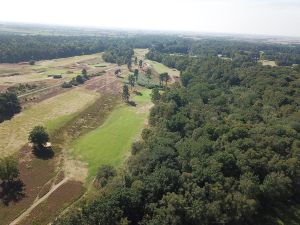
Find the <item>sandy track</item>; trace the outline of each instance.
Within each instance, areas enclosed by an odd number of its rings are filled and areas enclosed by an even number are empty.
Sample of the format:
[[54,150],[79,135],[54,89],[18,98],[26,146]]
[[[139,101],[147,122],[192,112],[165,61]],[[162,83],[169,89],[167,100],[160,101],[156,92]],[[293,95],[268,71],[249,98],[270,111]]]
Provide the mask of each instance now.
[[45,200],[54,192],[61,186],[68,181],[68,178],[64,178],[62,181],[57,184],[52,186],[48,193],[43,196],[44,197],[39,198],[26,210],[19,216],[13,221],[8,225],[15,225],[19,223],[20,222],[32,212],[35,208],[36,207]]

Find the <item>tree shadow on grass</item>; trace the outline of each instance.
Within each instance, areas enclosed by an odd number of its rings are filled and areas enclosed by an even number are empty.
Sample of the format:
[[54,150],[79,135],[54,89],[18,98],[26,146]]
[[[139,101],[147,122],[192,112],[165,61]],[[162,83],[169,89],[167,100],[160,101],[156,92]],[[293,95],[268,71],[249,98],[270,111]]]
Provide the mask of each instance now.
[[135,107],[137,104],[133,101],[128,101],[128,105]]
[[2,182],[0,185],[0,199],[3,203],[4,205],[8,206],[10,202],[17,202],[21,200],[25,197],[24,188],[25,186],[23,182],[19,179],[15,180]]
[[41,159],[46,160],[50,159],[54,157],[54,152],[51,147],[38,146],[34,146],[33,149],[33,153],[36,157]]

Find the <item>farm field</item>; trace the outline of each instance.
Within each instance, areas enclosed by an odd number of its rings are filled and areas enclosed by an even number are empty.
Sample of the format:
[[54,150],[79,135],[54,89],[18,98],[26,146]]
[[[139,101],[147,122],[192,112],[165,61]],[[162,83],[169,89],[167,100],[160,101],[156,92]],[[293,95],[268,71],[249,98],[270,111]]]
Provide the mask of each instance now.
[[72,144],[73,151],[72,152],[75,156],[88,163],[89,177],[93,177],[96,174],[98,167],[104,164],[109,164],[113,166],[119,167],[122,163],[128,154],[132,142],[138,138],[137,134],[139,134],[145,124],[151,104],[150,99],[149,90],[144,90],[142,96],[135,96],[133,100],[137,103],[136,107],[129,106],[123,104],[115,109],[106,120],[103,125],[78,139]]

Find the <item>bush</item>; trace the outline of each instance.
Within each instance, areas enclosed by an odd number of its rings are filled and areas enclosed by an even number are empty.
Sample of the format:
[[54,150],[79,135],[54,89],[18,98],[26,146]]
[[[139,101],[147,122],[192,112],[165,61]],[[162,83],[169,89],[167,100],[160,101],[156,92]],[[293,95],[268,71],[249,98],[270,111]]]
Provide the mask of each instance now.
[[104,187],[112,177],[116,176],[117,173],[116,172],[115,168],[109,165],[104,165],[99,168],[96,176],[96,180],[98,184],[102,187]]
[[62,88],[71,88],[72,86],[73,85],[69,82],[65,82],[62,84]]

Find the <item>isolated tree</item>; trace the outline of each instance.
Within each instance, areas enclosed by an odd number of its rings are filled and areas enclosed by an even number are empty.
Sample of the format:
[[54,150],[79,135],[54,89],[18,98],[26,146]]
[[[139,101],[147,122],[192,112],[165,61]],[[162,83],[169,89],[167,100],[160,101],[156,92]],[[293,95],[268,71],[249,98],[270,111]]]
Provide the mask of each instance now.
[[35,65],[35,61],[33,60],[32,60],[28,63],[31,65]]
[[125,102],[128,102],[129,100],[130,95],[129,90],[127,85],[125,84],[123,87],[122,97]]
[[134,61],[135,65],[137,65],[138,59],[136,56]]
[[159,92],[158,88],[154,88],[153,90],[152,88],[151,99],[153,103],[154,101],[154,103],[160,100],[161,96]]
[[148,79],[148,84],[151,78],[152,72],[151,68],[148,68],[146,72],[146,76]]
[[162,84],[164,80],[164,75],[163,74],[159,74],[159,82],[161,87],[162,85]]
[[165,81],[166,87],[168,83],[168,82],[170,79],[170,75],[167,73],[165,73],[165,79],[164,77]]
[[135,85],[135,78],[133,74],[130,74],[128,77],[128,81],[132,89]]
[[8,157],[7,157],[0,159],[0,180],[3,182],[11,182],[19,177],[18,163],[16,159],[10,156]]
[[132,67],[132,63],[130,59],[127,63],[128,70],[131,71]]
[[82,70],[82,75],[87,75],[87,71],[84,67]]
[[28,140],[32,143],[37,147],[39,148],[44,146],[49,140],[49,135],[46,131],[44,127],[40,126],[37,126],[33,128],[33,129],[30,133]]
[[117,69],[116,71],[115,69],[115,75],[118,76],[119,76],[120,72],[121,74],[121,69]]
[[170,77],[168,73],[163,73],[159,75],[160,84],[161,86],[164,81],[166,86],[167,86],[167,84],[170,79]]
[[136,82],[138,81],[139,71],[140,70],[136,69],[134,71],[134,75]]
[[141,60],[139,60],[139,66],[141,69],[143,65],[143,61]]

